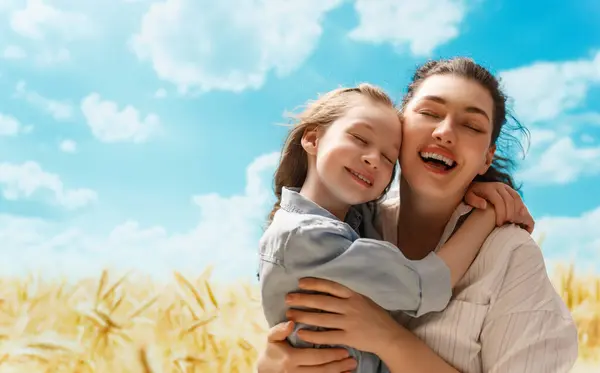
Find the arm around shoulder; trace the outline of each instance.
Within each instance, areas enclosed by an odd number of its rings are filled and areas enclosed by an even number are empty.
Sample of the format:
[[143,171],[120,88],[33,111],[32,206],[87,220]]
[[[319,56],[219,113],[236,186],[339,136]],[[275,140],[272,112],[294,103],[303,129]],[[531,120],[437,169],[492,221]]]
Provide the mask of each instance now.
[[[541,250],[532,238],[528,237],[512,251],[507,265],[502,284],[496,296],[492,299],[489,311],[481,333],[482,357],[483,373],[528,373],[549,372],[556,373],[569,372],[575,363],[578,353],[578,340],[576,327],[568,309],[554,288],[547,274]],[[528,234],[521,230],[519,234]]]
[[419,315],[429,312],[443,309],[449,301],[451,295],[450,276],[449,269],[440,258],[433,254],[420,261],[412,261],[405,257],[399,249],[390,243],[371,239],[353,239],[347,228],[339,224],[327,223],[300,227],[292,236],[286,247],[283,258],[286,271],[298,278],[307,277],[321,278],[336,282],[371,299],[381,307],[388,310],[401,310],[413,315]]

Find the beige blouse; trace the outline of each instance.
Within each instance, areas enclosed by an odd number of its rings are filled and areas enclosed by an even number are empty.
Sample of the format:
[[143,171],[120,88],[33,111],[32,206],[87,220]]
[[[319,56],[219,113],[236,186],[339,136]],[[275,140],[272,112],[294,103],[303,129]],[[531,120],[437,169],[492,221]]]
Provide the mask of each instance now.
[[[487,239],[475,260],[463,278],[457,285],[450,303],[444,311],[415,318],[400,313],[395,316],[397,321],[413,332],[440,356],[462,373],[556,373],[569,372],[575,364],[578,353],[578,340],[576,327],[569,311],[549,280],[540,248],[526,231],[513,225],[506,225],[495,229]],[[385,201],[378,222],[378,227],[385,240],[397,245],[397,223],[399,207],[398,198]],[[454,230],[460,218],[471,209],[462,203],[457,209],[450,220],[439,243],[438,248],[446,241]]]

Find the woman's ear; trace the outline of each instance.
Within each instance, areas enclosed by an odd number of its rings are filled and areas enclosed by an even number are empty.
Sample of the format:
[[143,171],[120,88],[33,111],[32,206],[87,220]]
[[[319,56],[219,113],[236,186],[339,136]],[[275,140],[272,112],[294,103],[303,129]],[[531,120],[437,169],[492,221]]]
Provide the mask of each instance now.
[[485,154],[484,164],[482,166],[478,174],[483,175],[487,172],[493,161],[495,152],[496,150],[496,145],[492,145]]
[[301,144],[303,148],[307,153],[309,155],[315,156],[317,153],[318,139],[319,141],[318,134],[318,128],[313,128],[311,129],[307,129],[304,133],[301,139]]

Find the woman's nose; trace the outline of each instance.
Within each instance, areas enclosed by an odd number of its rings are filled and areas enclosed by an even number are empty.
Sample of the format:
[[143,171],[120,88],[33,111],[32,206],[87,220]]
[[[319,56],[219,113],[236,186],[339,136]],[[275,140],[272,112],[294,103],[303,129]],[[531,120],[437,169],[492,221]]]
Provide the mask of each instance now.
[[432,136],[438,141],[444,144],[452,144],[456,141],[455,137],[456,135],[454,130],[454,126],[453,119],[447,117],[446,119],[438,123],[437,127],[433,130]]

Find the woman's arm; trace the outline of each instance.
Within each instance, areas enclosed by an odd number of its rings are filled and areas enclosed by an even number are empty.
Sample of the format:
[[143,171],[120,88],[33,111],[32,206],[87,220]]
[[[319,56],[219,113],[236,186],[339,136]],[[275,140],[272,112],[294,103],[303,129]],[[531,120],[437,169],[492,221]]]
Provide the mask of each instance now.
[[269,331],[267,338],[267,347],[261,351],[256,362],[256,373],[334,373],[349,372],[356,368],[358,362],[349,356],[348,351],[342,348],[326,348],[322,349],[310,348],[295,348],[290,346],[286,339],[291,334],[294,329],[294,322],[285,322],[273,326]]
[[404,372],[419,373],[428,373],[432,372],[441,373],[460,373],[432,350],[425,343],[412,333],[398,324],[395,331],[396,336],[391,343],[382,346],[380,351],[375,352],[386,365],[389,369],[391,373],[400,373]]
[[365,297],[360,295],[341,285],[326,280],[309,278],[301,280],[301,289],[331,294],[333,297],[313,294],[292,294],[288,296],[291,305],[326,310],[331,313],[319,313],[296,310],[288,310],[288,317],[296,322],[328,327],[336,329],[329,331],[311,331],[305,330],[298,332],[301,338],[312,343],[333,345],[344,343],[357,349],[374,353],[385,363],[392,373],[408,372],[415,373],[457,373],[458,371],[448,364],[417,337],[397,323],[387,312]]

